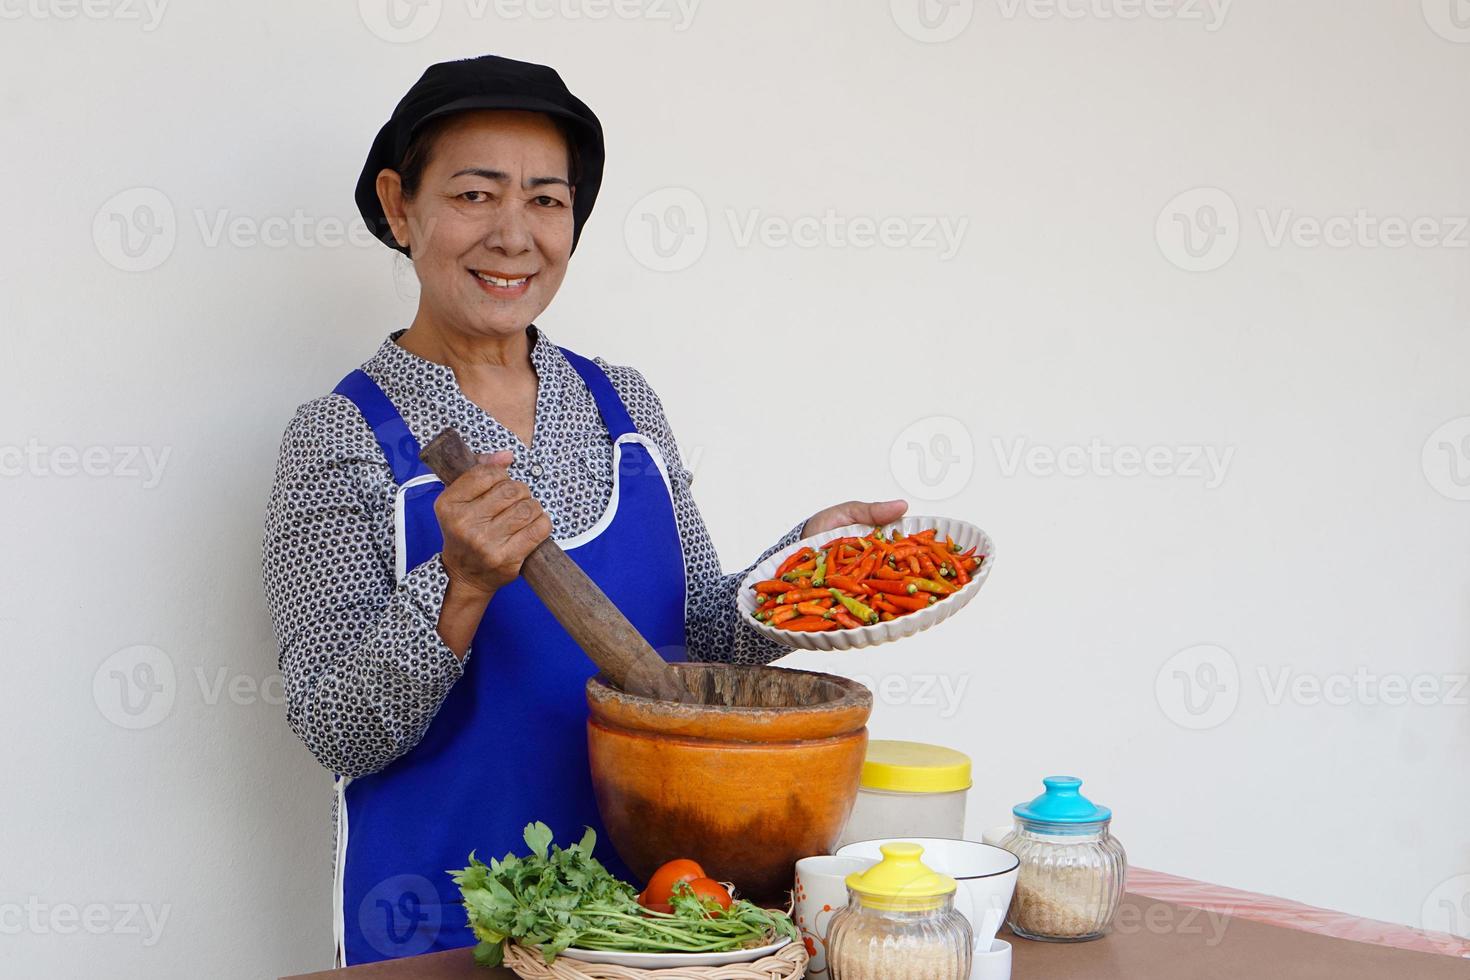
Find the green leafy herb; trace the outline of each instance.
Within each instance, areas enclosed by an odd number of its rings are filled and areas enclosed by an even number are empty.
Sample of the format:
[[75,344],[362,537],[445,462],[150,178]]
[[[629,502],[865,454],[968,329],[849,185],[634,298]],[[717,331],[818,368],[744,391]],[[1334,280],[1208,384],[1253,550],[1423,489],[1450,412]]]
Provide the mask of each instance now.
[[719,952],[766,945],[781,936],[796,940],[797,932],[789,917],[739,899],[727,911],[711,900],[700,900],[685,883],[671,898],[672,913],[653,912],[638,905],[634,888],[611,875],[593,855],[597,835],[589,828],[578,843],[565,849],[555,845],[551,829],[538,821],[525,827],[524,840],[531,853],[520,858],[511,853],[486,865],[471,853],[468,867],[449,873],[463,895],[467,918],[478,942],[474,957],[481,966],[500,966],[506,940],[539,948],[548,964],[565,948],[638,952]]

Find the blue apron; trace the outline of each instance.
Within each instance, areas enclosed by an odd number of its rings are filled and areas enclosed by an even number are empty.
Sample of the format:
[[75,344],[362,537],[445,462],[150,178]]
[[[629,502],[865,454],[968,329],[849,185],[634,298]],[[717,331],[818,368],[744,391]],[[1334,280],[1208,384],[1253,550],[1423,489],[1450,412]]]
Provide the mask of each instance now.
[[[587,825],[599,832],[597,855],[615,875],[630,877],[612,850],[596,806],[587,762],[585,683],[596,669],[522,578],[496,592],[475,634],[462,677],[451,690],[419,745],[378,773],[350,779],[338,777],[338,840],[335,929],[341,963],[353,965],[474,944],[450,871],[464,867],[472,849],[482,860],[526,851],[521,835],[527,822],[547,822],[562,845],[578,839]],[[685,660],[685,567],[664,460],[655,445],[639,433],[607,376],[593,361],[562,349],[591,392],[613,443],[614,488],[607,510],[587,532],[558,542],[668,661]],[[373,429],[397,482],[395,564],[399,578],[442,550],[443,539],[432,504],[444,487],[418,459],[419,446],[390,400],[364,372],[355,371],[335,391],[353,401]]]

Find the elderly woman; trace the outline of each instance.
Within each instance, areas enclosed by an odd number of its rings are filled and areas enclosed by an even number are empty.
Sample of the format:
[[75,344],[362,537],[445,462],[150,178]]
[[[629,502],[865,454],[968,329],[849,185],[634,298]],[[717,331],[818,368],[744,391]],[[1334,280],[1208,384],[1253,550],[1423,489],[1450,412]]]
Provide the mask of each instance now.
[[[289,725],[336,780],[335,928],[340,963],[354,964],[473,943],[446,869],[462,866],[472,848],[489,857],[519,848],[523,826],[541,819],[563,834],[601,826],[586,764],[584,685],[594,668],[518,575],[523,559],[551,535],[666,658],[766,663],[787,651],[739,625],[733,596],[745,571],[724,576],[658,397],[639,371],[561,349],[533,323],[555,296],[599,189],[605,155],[600,122],[550,68],[488,56],[432,66],[404,97],[373,143],[355,195],[364,217],[386,244],[410,256],[422,289],[416,316],[333,391],[300,407],[285,432],[264,535],[264,578],[287,692]],[[479,456],[477,467],[445,488],[418,460],[419,447],[453,424]],[[757,561],[807,535],[853,522],[882,523],[900,516],[906,504],[849,502],[825,509],[794,527]],[[604,841],[598,855],[616,871],[622,867]]]

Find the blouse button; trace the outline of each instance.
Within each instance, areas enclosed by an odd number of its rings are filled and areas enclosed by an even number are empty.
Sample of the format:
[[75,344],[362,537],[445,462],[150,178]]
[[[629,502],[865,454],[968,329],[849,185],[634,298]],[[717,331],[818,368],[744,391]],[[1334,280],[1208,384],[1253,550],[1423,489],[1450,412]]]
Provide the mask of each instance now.
[[534,463],[529,470],[532,477],[538,478],[542,476],[543,472],[543,467],[538,463]]

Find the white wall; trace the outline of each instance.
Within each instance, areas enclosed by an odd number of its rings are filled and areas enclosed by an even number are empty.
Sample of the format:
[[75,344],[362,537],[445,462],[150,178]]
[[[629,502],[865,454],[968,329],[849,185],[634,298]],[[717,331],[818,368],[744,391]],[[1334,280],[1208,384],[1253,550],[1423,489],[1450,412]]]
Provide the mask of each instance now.
[[[1469,242],[1465,102],[1470,46],[1443,3],[1200,3],[1168,17],[1122,0],[1072,0],[1063,18],[1039,0],[961,0],[931,39],[904,4],[701,3],[687,22],[672,1],[624,0],[637,17],[593,19],[586,7],[428,0],[406,40],[382,40],[384,3],[164,5],[159,19],[134,0],[3,0],[0,176],[8,229],[0,255],[6,354],[0,361],[5,548],[0,584],[7,752],[0,792],[0,957],[16,975],[269,976],[328,965],[328,780],[286,730],[258,573],[258,531],[280,432],[296,404],[325,390],[412,315],[412,284],[380,245],[337,242],[366,146],[398,97],[430,61],[490,51],[553,63],[602,116],[610,139],[605,189],[562,294],[542,322],[561,344],[640,367],[663,395],[727,566],[738,567],[796,520],[836,500],[910,494],[915,509],[972,518],[996,536],[1000,559],[984,595],[958,619],[897,649],[787,661],[886,680],[872,731],[955,744],[977,758],[971,831],[999,820],[1048,773],[1075,772],[1117,813],[1117,828],[1137,864],[1372,916],[1470,933],[1470,792],[1466,779],[1470,654]],[[803,247],[739,235],[753,216],[785,225],[830,211],[842,220],[895,218],[896,245]],[[1161,475],[1122,476],[1086,461],[1079,476],[1049,473],[1032,452],[1090,446],[1162,448]],[[642,215],[673,220],[690,198],[695,233],[659,272]],[[142,203],[164,230],[130,272],[112,215],[147,219]],[[1223,233],[1191,273],[1173,213],[1204,222],[1212,205]],[[1304,244],[1275,232],[1362,212],[1344,247]],[[944,481],[926,484],[906,446],[950,437]],[[1357,673],[1374,683],[1331,705],[1289,687]],[[1188,446],[1230,454],[1219,484],[1191,473]],[[137,662],[155,669],[147,711],[126,715],[115,670],[143,705]],[[935,217],[964,226],[951,256],[919,233]],[[1373,245],[1421,217],[1420,244]],[[955,703],[923,703],[940,679],[964,692]],[[249,239],[297,216],[283,246]],[[167,454],[155,481],[131,453]],[[90,446],[92,475],[63,475]],[[1394,687],[1422,677],[1418,705]],[[237,218],[246,237],[213,236]],[[790,450],[768,448],[785,424]]]

